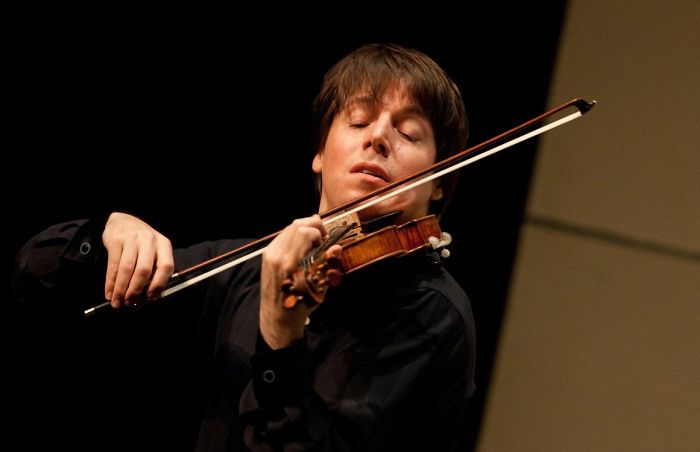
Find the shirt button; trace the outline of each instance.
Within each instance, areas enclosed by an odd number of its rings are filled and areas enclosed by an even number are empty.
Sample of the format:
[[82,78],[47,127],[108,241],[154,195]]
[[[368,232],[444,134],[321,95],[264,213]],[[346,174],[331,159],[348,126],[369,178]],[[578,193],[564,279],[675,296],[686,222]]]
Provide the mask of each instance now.
[[271,383],[275,381],[276,376],[273,370],[267,370],[263,372],[262,376],[263,380],[267,383]]
[[91,245],[90,243],[86,241],[81,244],[79,250],[82,255],[88,255],[91,250]]

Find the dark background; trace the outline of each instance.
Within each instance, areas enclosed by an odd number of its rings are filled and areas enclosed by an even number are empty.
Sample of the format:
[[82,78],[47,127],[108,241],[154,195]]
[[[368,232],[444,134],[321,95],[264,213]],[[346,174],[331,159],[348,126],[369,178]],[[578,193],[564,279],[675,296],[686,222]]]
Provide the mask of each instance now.
[[[4,223],[10,239],[2,244],[8,293],[3,303],[4,353],[9,380],[5,387],[8,451],[69,442],[83,434],[71,433],[90,412],[68,416],[70,404],[88,411],[126,395],[141,399],[138,406],[115,405],[110,410],[123,425],[84,433],[83,443],[104,451],[117,436],[127,444],[148,429],[178,436],[177,427],[154,426],[114,435],[134,423],[147,423],[188,406],[189,398],[179,405],[172,385],[142,384],[118,381],[123,376],[105,356],[119,360],[130,356],[100,355],[102,346],[115,347],[114,343],[96,342],[84,349],[96,325],[71,326],[72,339],[81,343],[78,353],[61,351],[60,328],[45,330],[42,324],[15,309],[10,302],[9,282],[14,256],[21,244],[46,226],[71,219],[103,215],[111,209],[129,210],[141,216],[181,246],[201,240],[228,237],[261,237],[286,225],[291,219],[313,213],[317,205],[311,170],[310,105],[327,68],[358,45],[378,41],[397,42],[426,52],[451,74],[462,90],[470,122],[470,145],[476,144],[544,112],[566,2],[543,5],[477,1],[459,6],[431,2],[422,6],[358,4],[331,7],[267,6],[109,6],[28,8],[6,15],[9,54],[4,66],[3,108],[10,116],[4,155]],[[440,226],[454,237],[447,266],[472,298],[478,333],[477,380],[473,420],[467,428],[476,439],[489,382],[537,143],[534,139],[462,169],[458,190]],[[147,364],[139,377],[147,380],[159,361]],[[95,394],[75,389],[88,380]],[[170,448],[189,444],[171,440]],[[552,99],[554,105],[571,99]]]

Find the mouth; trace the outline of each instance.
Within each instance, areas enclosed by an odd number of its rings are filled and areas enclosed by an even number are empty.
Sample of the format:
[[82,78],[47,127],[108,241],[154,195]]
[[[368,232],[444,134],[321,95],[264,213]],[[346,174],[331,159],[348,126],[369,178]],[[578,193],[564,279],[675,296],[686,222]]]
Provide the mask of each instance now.
[[385,183],[389,183],[389,177],[382,167],[378,165],[373,164],[364,162],[354,165],[349,172],[356,174],[363,174],[368,176],[373,179],[378,179]]

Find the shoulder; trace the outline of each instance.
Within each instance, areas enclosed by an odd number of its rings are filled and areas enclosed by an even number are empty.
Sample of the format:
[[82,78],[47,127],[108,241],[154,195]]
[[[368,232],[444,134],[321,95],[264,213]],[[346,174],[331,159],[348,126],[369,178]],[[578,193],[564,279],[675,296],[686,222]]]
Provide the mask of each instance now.
[[474,390],[474,380],[476,345],[476,329],[469,297],[465,291],[446,269],[441,268],[428,276],[423,276],[417,286],[417,292],[422,294],[422,301],[421,316],[431,324],[430,331],[441,345],[436,351],[438,360],[451,368],[455,363],[459,363],[455,368],[465,371],[468,393],[472,394]]
[[415,290],[417,293],[421,293],[430,298],[432,302],[437,305],[436,307],[462,319],[464,322],[473,323],[473,317],[470,298],[462,287],[452,276],[449,272],[442,267],[438,267],[434,272],[426,272],[420,273],[416,281]]
[[466,357],[472,368],[476,347],[476,329],[470,300],[466,292],[454,278],[443,267],[439,267],[433,271],[418,274],[413,285],[406,286],[405,298],[413,308],[414,315],[420,324],[424,325],[424,334],[441,344],[449,355]]

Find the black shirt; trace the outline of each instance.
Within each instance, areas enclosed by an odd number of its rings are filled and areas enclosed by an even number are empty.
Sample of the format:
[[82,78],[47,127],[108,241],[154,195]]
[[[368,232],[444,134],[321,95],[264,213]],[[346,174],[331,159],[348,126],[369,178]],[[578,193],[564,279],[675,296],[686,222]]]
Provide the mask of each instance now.
[[[474,390],[475,332],[470,305],[466,294],[431,254],[422,251],[346,275],[340,286],[330,289],[324,302],[311,314],[303,339],[285,349],[270,351],[258,332],[260,258],[254,258],[138,311],[121,316],[126,324],[138,324],[139,341],[153,337],[162,344],[186,344],[185,352],[176,358],[193,364],[178,363],[173,369],[189,369],[175,381],[198,386],[186,405],[197,412],[198,431],[195,450],[436,450],[458,450],[465,445],[467,403]],[[96,304],[104,279],[104,252],[101,248],[101,224],[83,220],[54,226],[33,238],[20,250],[15,281],[19,299],[55,313],[55,319],[81,316],[83,310]],[[245,241],[221,240],[175,250],[176,269],[185,268],[239,246]],[[132,326],[108,331],[109,335],[133,331]],[[129,347],[129,338],[115,344],[108,339],[110,346]],[[186,432],[169,431],[171,435],[187,438]],[[75,286],[90,279],[100,284]],[[127,363],[130,356],[118,355]]]

